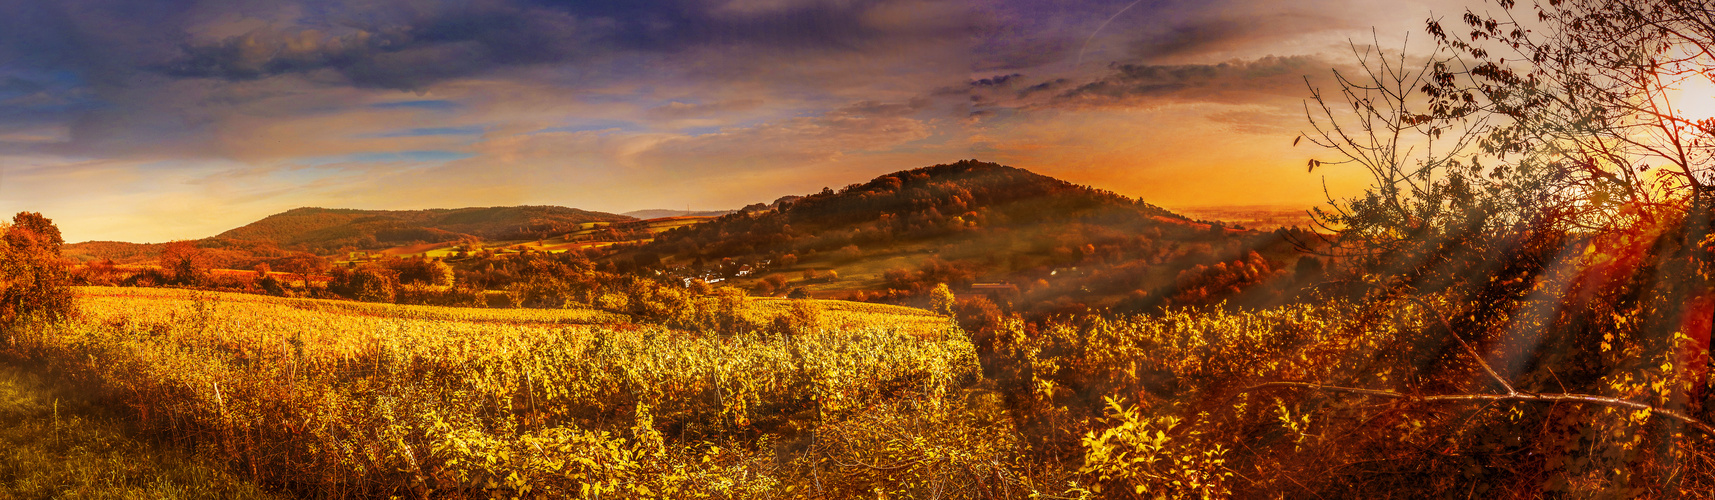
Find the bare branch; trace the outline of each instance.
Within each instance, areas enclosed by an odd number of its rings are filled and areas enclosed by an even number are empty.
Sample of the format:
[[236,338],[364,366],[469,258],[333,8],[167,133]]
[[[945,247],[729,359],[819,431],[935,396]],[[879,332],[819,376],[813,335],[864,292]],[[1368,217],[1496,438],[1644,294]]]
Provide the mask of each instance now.
[[1551,393],[1545,394],[1518,392],[1507,394],[1461,394],[1417,396],[1391,391],[1326,385],[1307,382],[1279,381],[1260,384],[1239,390],[1240,394],[1270,389],[1293,388],[1381,397],[1413,402],[1436,403],[1500,402],[1583,403],[1644,411],[1648,411],[1653,415],[1682,423],[1694,428],[1707,436],[1715,438],[1715,427],[1678,411],[1617,398],[1582,394]]

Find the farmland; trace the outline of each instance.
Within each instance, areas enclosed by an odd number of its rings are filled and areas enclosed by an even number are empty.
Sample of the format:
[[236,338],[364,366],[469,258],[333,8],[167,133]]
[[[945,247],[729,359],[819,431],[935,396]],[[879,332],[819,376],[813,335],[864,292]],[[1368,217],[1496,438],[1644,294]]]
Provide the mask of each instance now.
[[[1455,358],[1453,381],[1424,385],[1418,366],[1451,352],[1431,319],[1444,302],[1390,301],[1283,306],[1259,311],[1179,310],[1153,316],[1068,318],[1027,324],[1009,317],[968,330],[916,309],[832,301],[748,299],[740,307],[748,325],[784,321],[795,327],[729,333],[677,330],[575,306],[559,310],[485,310],[346,303],[174,289],[78,288],[74,316],[12,331],[0,359],[52,376],[59,391],[87,395],[125,424],[113,437],[154,443],[195,460],[168,470],[217,471],[286,495],[336,498],[649,497],[773,498],[891,496],[1100,498],[1117,491],[1147,491],[1165,497],[1253,496],[1295,488],[1349,497],[1378,488],[1470,489],[1506,473],[1472,468],[1469,454],[1423,454],[1436,445],[1498,450],[1551,478],[1567,478],[1566,491],[1622,491],[1651,483],[1662,468],[1685,464],[1681,480],[1688,490],[1715,484],[1702,443],[1667,426],[1671,421],[1606,404],[1432,404],[1406,394],[1485,393],[1479,369]],[[1650,354],[1635,347],[1601,352],[1605,375],[1595,379],[1562,375],[1590,400],[1660,401],[1685,388],[1688,374],[1673,368],[1671,349]],[[1521,442],[1512,436],[1519,429],[1548,429],[1561,438]],[[1532,397],[1558,389],[1558,380],[1522,380]],[[1370,397],[1300,390],[1306,386],[1344,387]],[[1629,342],[1637,332],[1622,324],[1610,330],[1617,342]]]
[[[865,306],[825,311],[820,322],[842,326],[788,338],[747,335],[719,338],[630,323],[594,311],[485,311],[336,303],[195,291],[80,288],[77,292],[81,318],[11,338],[10,355],[40,365],[125,408],[140,428],[215,461],[235,464],[238,474],[289,489],[335,496],[428,492],[475,494],[486,489],[557,496],[608,491],[714,492],[772,488],[768,440],[799,439],[802,426],[851,414],[899,393],[943,394],[979,376],[973,347],[964,337],[919,330],[939,325]],[[721,486],[713,477],[759,480]]]
[[[678,216],[635,221],[607,222],[585,222],[569,227],[570,231],[537,239],[513,239],[484,242],[482,246],[498,253],[514,253],[525,250],[536,252],[559,252],[607,247],[620,243],[648,243],[654,235],[673,229],[695,225],[715,218],[702,216]],[[426,243],[394,247],[367,253],[375,257],[414,257],[445,258],[454,257],[460,250],[456,242]]]

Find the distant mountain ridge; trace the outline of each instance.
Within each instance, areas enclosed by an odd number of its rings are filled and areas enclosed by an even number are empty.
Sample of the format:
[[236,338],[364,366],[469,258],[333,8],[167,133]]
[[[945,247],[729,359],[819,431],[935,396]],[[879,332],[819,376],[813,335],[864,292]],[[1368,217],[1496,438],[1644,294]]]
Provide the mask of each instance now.
[[252,223],[216,235],[214,239],[253,241],[271,241],[282,246],[306,246],[331,250],[347,246],[363,249],[378,248],[413,242],[449,241],[466,234],[490,240],[529,239],[573,230],[580,224],[592,222],[620,222],[637,220],[629,216],[555,206],[517,206],[513,207],[476,207],[453,209],[402,210],[376,210],[300,208],[267,217]]
[[[305,251],[325,255],[334,254],[344,249],[374,250],[408,244],[451,241],[469,235],[489,240],[535,239],[572,231],[582,224],[593,222],[624,222],[638,220],[630,216],[555,206],[516,206],[512,207],[473,207],[452,209],[400,210],[335,209],[314,207],[295,208],[198,241],[200,247],[215,249],[223,264],[238,265],[252,256],[272,255],[284,251]],[[159,255],[163,245],[102,241],[67,244],[62,251],[65,256],[80,261],[111,259],[121,263],[149,263]]]

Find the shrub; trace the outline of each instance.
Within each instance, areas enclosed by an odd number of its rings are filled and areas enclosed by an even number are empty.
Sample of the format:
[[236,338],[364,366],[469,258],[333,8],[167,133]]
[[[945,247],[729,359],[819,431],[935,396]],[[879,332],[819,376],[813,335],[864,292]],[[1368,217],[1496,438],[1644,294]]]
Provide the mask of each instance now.
[[72,311],[72,296],[69,288],[71,277],[69,266],[59,255],[60,237],[57,229],[50,220],[31,212],[22,212],[14,218],[14,224],[2,226],[4,237],[0,239],[0,327],[10,327],[30,317],[64,318]]
[[367,265],[354,268],[345,268],[335,269],[328,284],[328,291],[350,299],[368,302],[394,302],[398,287],[397,275],[393,270],[377,265]]
[[773,319],[774,331],[778,334],[788,336],[799,336],[813,333],[822,327],[822,307],[815,302],[807,300],[798,300],[792,302],[787,311]]
[[203,285],[207,279],[209,264],[208,257],[193,241],[183,240],[166,243],[158,262],[166,284],[189,286]]
[[955,302],[955,298],[947,284],[937,284],[931,292],[930,301],[930,310],[938,314],[945,316],[952,316]]
[[454,273],[451,267],[439,259],[432,259],[422,256],[408,259],[394,259],[386,261],[385,265],[397,273],[399,282],[403,284],[441,286],[449,286],[454,284]]

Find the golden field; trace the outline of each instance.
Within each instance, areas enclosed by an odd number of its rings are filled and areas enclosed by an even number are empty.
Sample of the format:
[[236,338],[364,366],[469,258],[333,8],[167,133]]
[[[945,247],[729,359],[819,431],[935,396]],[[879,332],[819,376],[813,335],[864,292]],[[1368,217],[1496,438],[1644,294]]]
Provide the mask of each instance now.
[[858,325],[793,336],[706,336],[649,325],[615,322],[620,316],[592,310],[485,310],[363,304],[165,289],[78,288],[80,314],[73,320],[13,334],[12,352],[126,407],[143,431],[193,448],[199,455],[232,465],[239,475],[304,493],[333,496],[447,495],[483,496],[596,494],[607,491],[684,495],[774,492],[772,446],[755,442],[798,438],[815,422],[840,419],[899,392],[937,394],[979,376],[975,351],[963,337],[911,329],[950,322],[915,315],[898,322],[883,321],[885,312],[831,310],[821,317],[826,324]]

